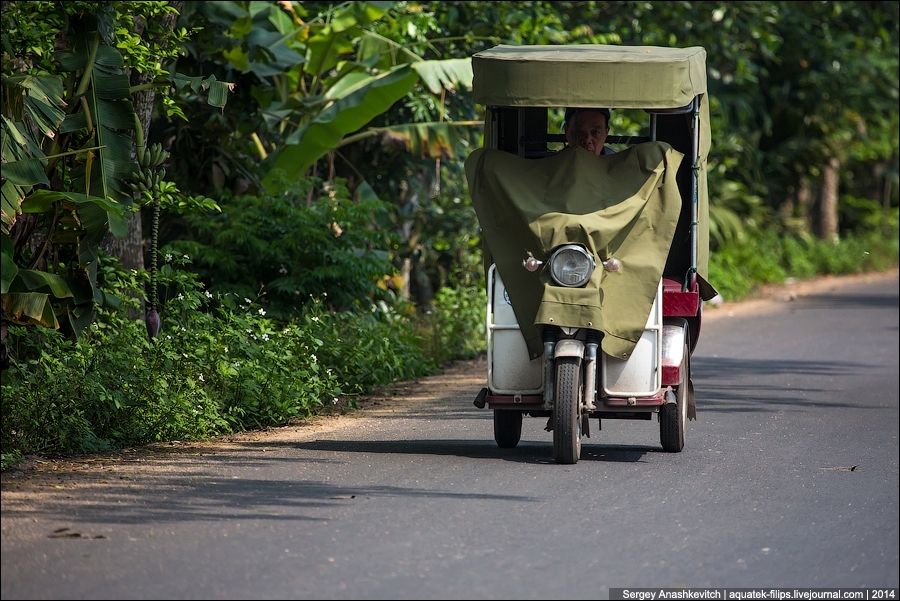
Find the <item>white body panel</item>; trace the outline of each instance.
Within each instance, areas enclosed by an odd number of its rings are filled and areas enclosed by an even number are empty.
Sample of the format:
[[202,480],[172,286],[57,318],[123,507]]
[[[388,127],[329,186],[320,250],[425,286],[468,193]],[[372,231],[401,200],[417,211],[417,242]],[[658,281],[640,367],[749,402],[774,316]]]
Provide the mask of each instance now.
[[660,393],[662,376],[661,371],[662,331],[662,282],[660,281],[657,294],[651,309],[645,329],[632,354],[627,360],[617,359],[601,352],[600,373],[603,395],[611,397],[654,397]]
[[543,361],[542,357],[530,361],[525,341],[521,334],[517,320],[496,267],[491,265],[488,275],[487,345],[488,387],[494,394],[540,394],[543,390]]

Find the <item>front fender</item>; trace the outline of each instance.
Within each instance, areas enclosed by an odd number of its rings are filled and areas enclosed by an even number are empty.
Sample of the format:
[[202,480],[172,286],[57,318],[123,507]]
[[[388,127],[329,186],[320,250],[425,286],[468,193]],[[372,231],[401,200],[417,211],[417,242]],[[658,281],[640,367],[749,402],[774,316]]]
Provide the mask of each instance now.
[[585,345],[583,341],[572,339],[564,339],[558,341],[554,349],[553,358],[555,359],[561,357],[571,357],[584,358],[584,353]]

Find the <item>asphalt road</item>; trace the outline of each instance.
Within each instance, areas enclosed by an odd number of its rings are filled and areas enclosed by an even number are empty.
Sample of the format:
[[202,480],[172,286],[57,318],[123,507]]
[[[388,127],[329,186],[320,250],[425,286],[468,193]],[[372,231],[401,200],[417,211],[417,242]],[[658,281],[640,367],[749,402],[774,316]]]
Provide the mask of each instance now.
[[581,461],[572,466],[555,465],[544,419],[526,418],[522,443],[514,450],[499,450],[493,441],[491,413],[471,404],[485,380],[482,364],[459,364],[445,374],[402,389],[398,398],[346,419],[241,438],[218,445],[184,445],[55,466],[53,472],[4,478],[2,514],[2,599],[544,599],[607,598],[610,587],[897,588],[900,580],[900,523],[898,503],[898,355],[898,279],[894,276],[856,279],[851,284],[743,311],[708,309],[693,365],[699,419],[690,423],[683,453],[662,452],[657,423],[608,420],[584,444]]

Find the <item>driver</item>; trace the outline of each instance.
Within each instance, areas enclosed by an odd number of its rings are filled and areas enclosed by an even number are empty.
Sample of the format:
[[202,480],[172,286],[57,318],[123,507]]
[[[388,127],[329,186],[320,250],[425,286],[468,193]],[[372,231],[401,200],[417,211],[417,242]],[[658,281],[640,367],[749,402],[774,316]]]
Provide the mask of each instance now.
[[609,131],[610,110],[606,108],[579,108],[571,107],[566,109],[565,114],[564,131],[569,146],[579,146],[595,155],[615,154],[613,150],[604,145]]

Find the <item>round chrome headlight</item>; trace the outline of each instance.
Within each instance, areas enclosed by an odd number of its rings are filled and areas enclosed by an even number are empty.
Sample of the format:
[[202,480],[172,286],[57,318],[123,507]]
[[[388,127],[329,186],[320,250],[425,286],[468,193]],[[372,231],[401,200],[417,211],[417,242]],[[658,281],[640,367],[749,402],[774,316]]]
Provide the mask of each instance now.
[[559,285],[569,287],[582,287],[590,280],[595,266],[594,258],[580,245],[562,245],[554,251],[549,260],[550,273],[553,280]]

